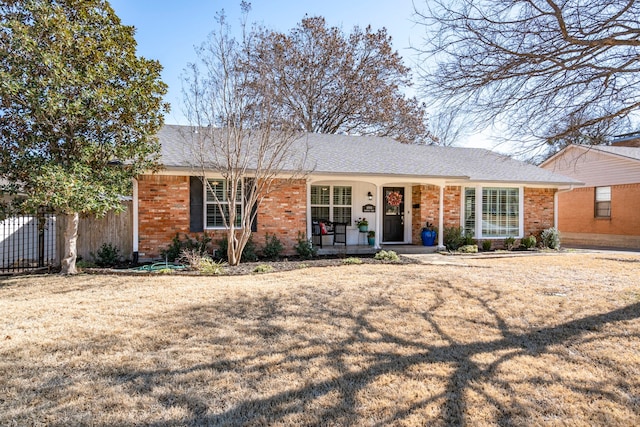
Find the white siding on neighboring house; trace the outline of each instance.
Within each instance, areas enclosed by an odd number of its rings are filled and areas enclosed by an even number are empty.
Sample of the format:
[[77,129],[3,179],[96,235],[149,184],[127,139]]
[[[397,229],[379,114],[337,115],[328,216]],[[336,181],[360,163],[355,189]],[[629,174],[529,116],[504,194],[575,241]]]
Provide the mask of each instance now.
[[553,172],[568,176],[583,182],[588,186],[605,186],[638,183],[640,179],[640,161],[581,147],[571,147],[541,164],[541,167]]

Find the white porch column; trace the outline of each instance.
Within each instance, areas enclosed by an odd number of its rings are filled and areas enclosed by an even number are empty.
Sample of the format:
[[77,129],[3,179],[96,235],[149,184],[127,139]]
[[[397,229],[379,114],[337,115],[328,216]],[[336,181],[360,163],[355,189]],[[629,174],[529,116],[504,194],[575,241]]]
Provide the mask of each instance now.
[[445,248],[443,244],[444,220],[444,184],[439,185],[439,215],[438,222],[439,220],[438,227],[438,245],[437,249],[442,250]]
[[375,184],[375,189],[376,211],[377,213],[375,217],[376,219],[376,231],[374,245],[374,249],[381,249],[381,240],[383,224],[383,206],[382,201],[383,197],[380,185]]
[[306,187],[307,191],[306,198],[306,236],[307,240],[312,240],[312,231],[311,208],[311,180],[307,178],[306,183]]

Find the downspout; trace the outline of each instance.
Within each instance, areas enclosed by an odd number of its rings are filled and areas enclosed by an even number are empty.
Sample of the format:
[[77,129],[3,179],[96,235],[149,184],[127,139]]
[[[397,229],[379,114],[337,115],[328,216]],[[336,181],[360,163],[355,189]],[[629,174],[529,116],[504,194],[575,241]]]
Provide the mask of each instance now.
[[440,185],[439,190],[439,215],[438,222],[439,220],[438,227],[438,245],[437,250],[444,250],[445,248],[443,243],[444,221],[444,185]]
[[574,189],[574,185],[573,184],[567,189],[557,189],[559,190],[554,193],[554,226],[557,230],[558,228],[558,195],[561,193],[569,192],[573,190]]
[[134,177],[133,182],[132,214],[133,220],[132,229],[132,259],[133,263],[137,264],[139,257],[139,246],[139,240],[138,207],[138,181]]

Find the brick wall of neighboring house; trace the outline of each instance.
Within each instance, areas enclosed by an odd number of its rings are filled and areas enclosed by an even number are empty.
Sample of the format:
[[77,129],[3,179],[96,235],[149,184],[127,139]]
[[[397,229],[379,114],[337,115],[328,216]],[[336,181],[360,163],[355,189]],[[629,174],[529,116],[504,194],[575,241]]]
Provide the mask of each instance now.
[[554,195],[557,190],[550,188],[530,188],[524,187],[524,225],[523,236],[526,237],[533,234],[537,238],[541,232],[546,229],[554,226]]
[[[169,246],[176,233],[180,234],[181,240],[186,235],[193,238],[203,233],[190,233],[189,184],[189,176],[145,175],[138,178],[139,252],[140,260],[158,258],[162,250]],[[295,254],[293,247],[297,242],[298,232],[306,231],[306,185],[304,180],[299,180],[275,187],[274,191],[265,198],[258,212],[257,231],[253,233],[253,240],[259,250],[264,246],[266,233],[275,234],[282,243],[287,255]],[[226,230],[206,230],[215,243],[225,236]]]
[[611,185],[611,218],[596,218],[594,212],[595,206],[595,187],[580,188],[558,194],[559,214],[558,219],[562,242],[566,244],[575,244],[601,246],[612,246],[632,248],[640,248],[640,184]]

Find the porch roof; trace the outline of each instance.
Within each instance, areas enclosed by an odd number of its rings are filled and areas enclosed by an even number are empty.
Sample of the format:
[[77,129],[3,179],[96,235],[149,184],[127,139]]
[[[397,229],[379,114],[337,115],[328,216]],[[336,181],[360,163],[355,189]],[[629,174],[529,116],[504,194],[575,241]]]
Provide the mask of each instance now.
[[[435,146],[431,145],[403,144],[391,138],[383,137],[316,134],[308,133],[297,139],[292,149],[292,157],[301,156],[306,152],[306,168],[313,170],[313,174],[338,174],[386,176],[395,177],[408,176],[430,178],[450,179],[483,182],[499,182],[541,184],[557,186],[564,185],[581,184],[578,181],[485,149]],[[192,168],[196,163],[193,158],[192,142],[195,129],[189,126],[165,125],[157,135],[162,146],[161,161],[166,168]]]

